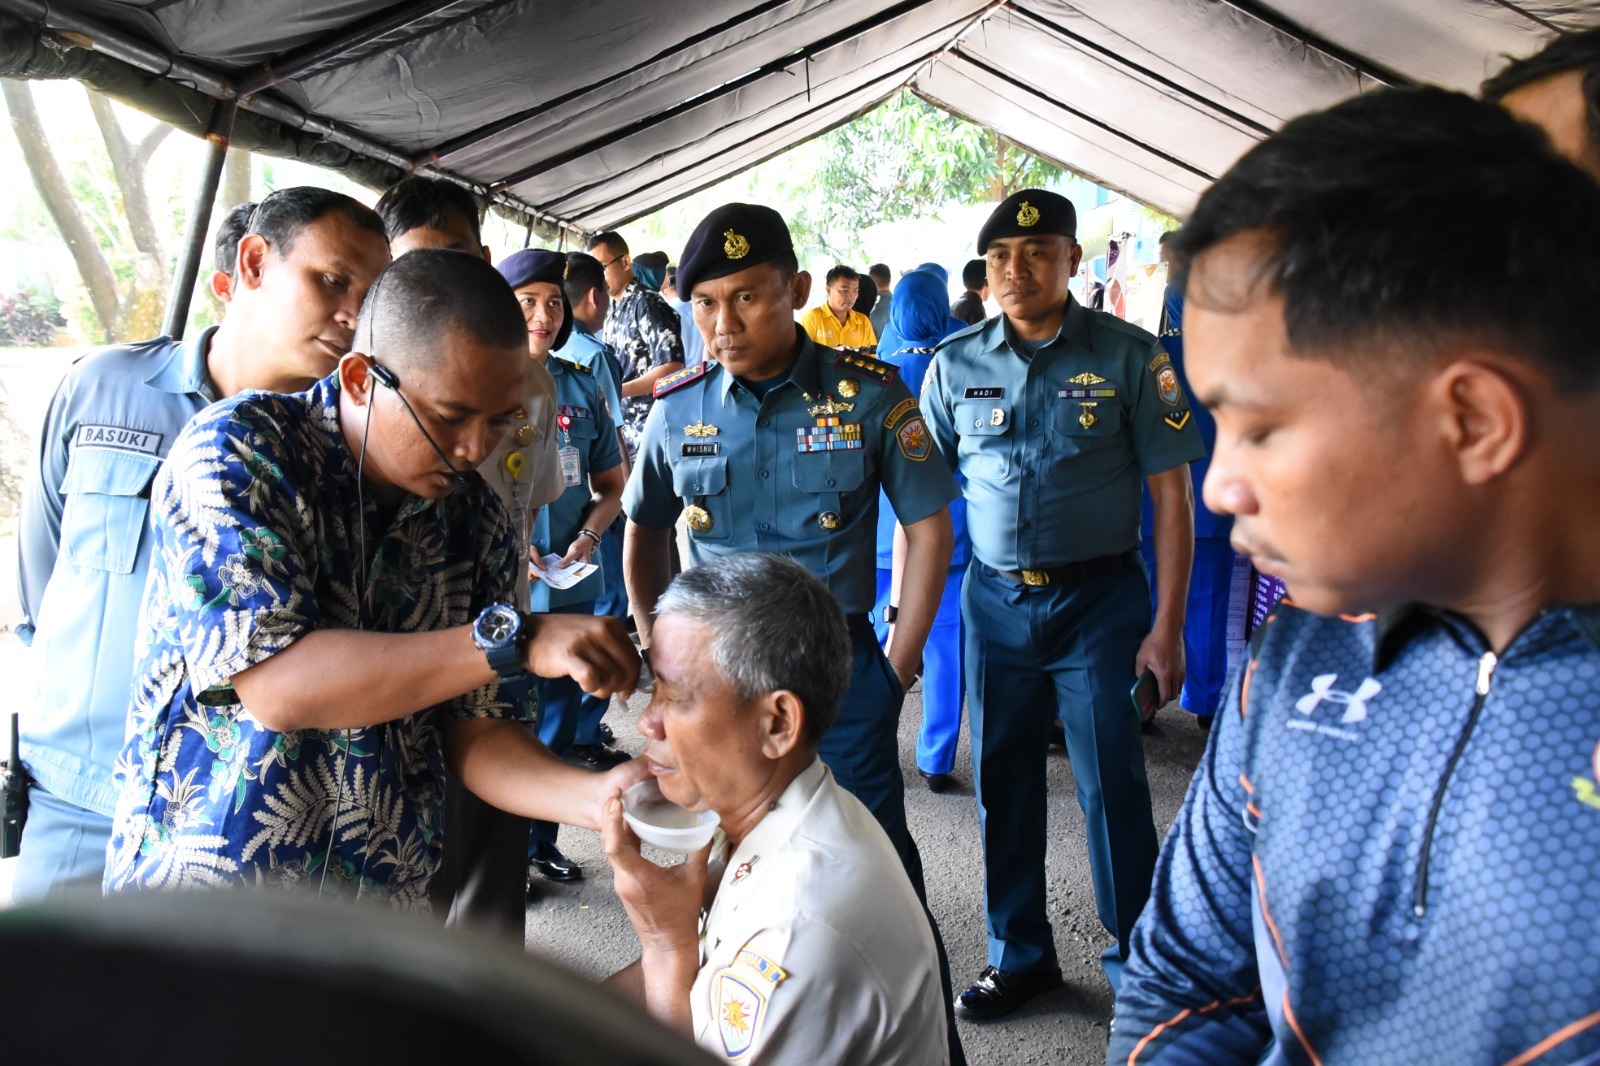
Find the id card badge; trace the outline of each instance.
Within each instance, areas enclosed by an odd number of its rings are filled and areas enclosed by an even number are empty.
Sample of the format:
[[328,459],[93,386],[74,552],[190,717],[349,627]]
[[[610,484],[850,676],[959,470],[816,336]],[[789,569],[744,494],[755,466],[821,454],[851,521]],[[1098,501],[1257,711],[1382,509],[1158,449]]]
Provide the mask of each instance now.
[[569,445],[559,448],[558,455],[560,468],[565,486],[572,487],[580,485],[582,481],[580,454],[576,447]]

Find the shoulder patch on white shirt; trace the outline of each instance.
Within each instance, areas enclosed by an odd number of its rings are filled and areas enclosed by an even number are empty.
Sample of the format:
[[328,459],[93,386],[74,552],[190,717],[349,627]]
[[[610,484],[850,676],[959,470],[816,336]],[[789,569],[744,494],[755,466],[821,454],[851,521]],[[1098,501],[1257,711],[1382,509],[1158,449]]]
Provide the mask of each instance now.
[[730,1061],[739,1061],[748,1055],[756,1040],[771,992],[789,975],[772,960],[748,948],[743,948],[738,952],[732,965],[717,971],[713,988],[713,999],[716,1005],[716,1023],[726,1058]]

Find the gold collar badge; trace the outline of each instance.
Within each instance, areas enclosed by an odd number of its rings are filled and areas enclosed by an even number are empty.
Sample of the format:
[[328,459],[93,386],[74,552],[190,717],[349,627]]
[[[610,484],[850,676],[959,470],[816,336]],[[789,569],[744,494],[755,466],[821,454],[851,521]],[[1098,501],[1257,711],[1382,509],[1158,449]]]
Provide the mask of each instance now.
[[858,394],[859,388],[857,381],[853,378],[846,377],[840,380],[838,384],[838,391],[841,396],[847,399],[853,398]]
[[725,255],[732,260],[739,260],[748,255],[751,249],[747,239],[731,229],[724,233],[725,238],[724,249]]
[[1023,227],[1031,227],[1037,224],[1041,218],[1041,212],[1025,200],[1020,203],[1016,218],[1017,224]]

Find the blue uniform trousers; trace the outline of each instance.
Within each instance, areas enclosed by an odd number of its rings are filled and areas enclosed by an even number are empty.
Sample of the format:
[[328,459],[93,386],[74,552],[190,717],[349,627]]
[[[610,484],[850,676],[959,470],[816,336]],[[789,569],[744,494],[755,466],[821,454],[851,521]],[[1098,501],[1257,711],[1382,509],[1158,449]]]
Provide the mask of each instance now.
[[1137,713],[1129,697],[1135,657],[1150,623],[1148,581],[1135,559],[1121,574],[1038,587],[1017,586],[975,558],[969,567],[962,594],[974,775],[984,853],[988,964],[1007,971],[1030,972],[1055,964],[1056,953],[1046,909],[1046,754],[1052,718],[1061,717],[1086,829],[1091,872],[1101,922],[1118,940],[1102,957],[1106,974],[1115,990],[1132,928],[1148,896],[1158,849]]
[[[620,515],[602,539],[599,550],[603,571],[605,591],[594,601],[593,614],[600,616],[610,616],[625,620],[628,613],[628,599],[624,580],[622,559],[625,518]],[[579,745],[595,745],[601,743],[599,726],[610,705],[609,701],[585,696],[582,701],[573,743]]]
[[[538,678],[535,682],[540,707],[539,738],[557,756],[564,756],[574,744],[582,722],[586,719],[597,725],[610,702],[588,695],[569,677],[553,679]],[[555,845],[559,823],[534,820],[528,841],[528,856],[532,856],[541,845]],[[597,614],[595,600],[552,608],[549,613],[587,615]]]
[[29,807],[13,878],[12,893],[14,903],[33,902],[52,895],[81,893],[99,895],[105,871],[107,849],[113,826],[111,818],[69,802],[35,785],[29,791]]
[[[1194,715],[1213,716],[1220,705],[1228,679],[1227,632],[1230,594],[1235,556],[1227,537],[1196,537],[1193,566],[1186,604],[1186,618],[1184,631],[1185,677],[1181,698],[1182,707]],[[1153,541],[1147,537],[1142,543],[1141,550],[1152,577],[1153,589],[1156,575]]]
[[[947,579],[924,651],[922,722],[918,737],[916,760],[919,770],[928,773],[950,773],[953,769],[962,721],[965,682],[963,661],[960,592],[964,569],[953,569]],[[892,570],[880,568],[877,572],[877,606],[874,614],[876,635],[881,645],[887,638],[888,624],[882,621],[884,607],[888,607]]]

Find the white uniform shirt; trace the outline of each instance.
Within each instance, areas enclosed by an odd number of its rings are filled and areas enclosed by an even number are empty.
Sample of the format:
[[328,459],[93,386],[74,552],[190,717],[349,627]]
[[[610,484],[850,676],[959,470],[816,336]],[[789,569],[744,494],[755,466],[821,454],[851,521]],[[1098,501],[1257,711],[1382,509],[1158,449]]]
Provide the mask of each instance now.
[[527,550],[530,543],[533,521],[539,509],[566,491],[559,464],[556,424],[556,386],[551,373],[532,356],[528,362],[523,410],[527,418],[516,421],[497,447],[477,469],[502,500],[524,549],[517,570],[517,608],[527,610],[530,604]]
[[728,858],[703,927],[700,968],[690,997],[697,1043],[731,1061],[834,1066],[945,1064],[949,1057],[936,952],[928,920],[886,835],[861,803],[839,786],[819,759],[793,780],[777,803]]

